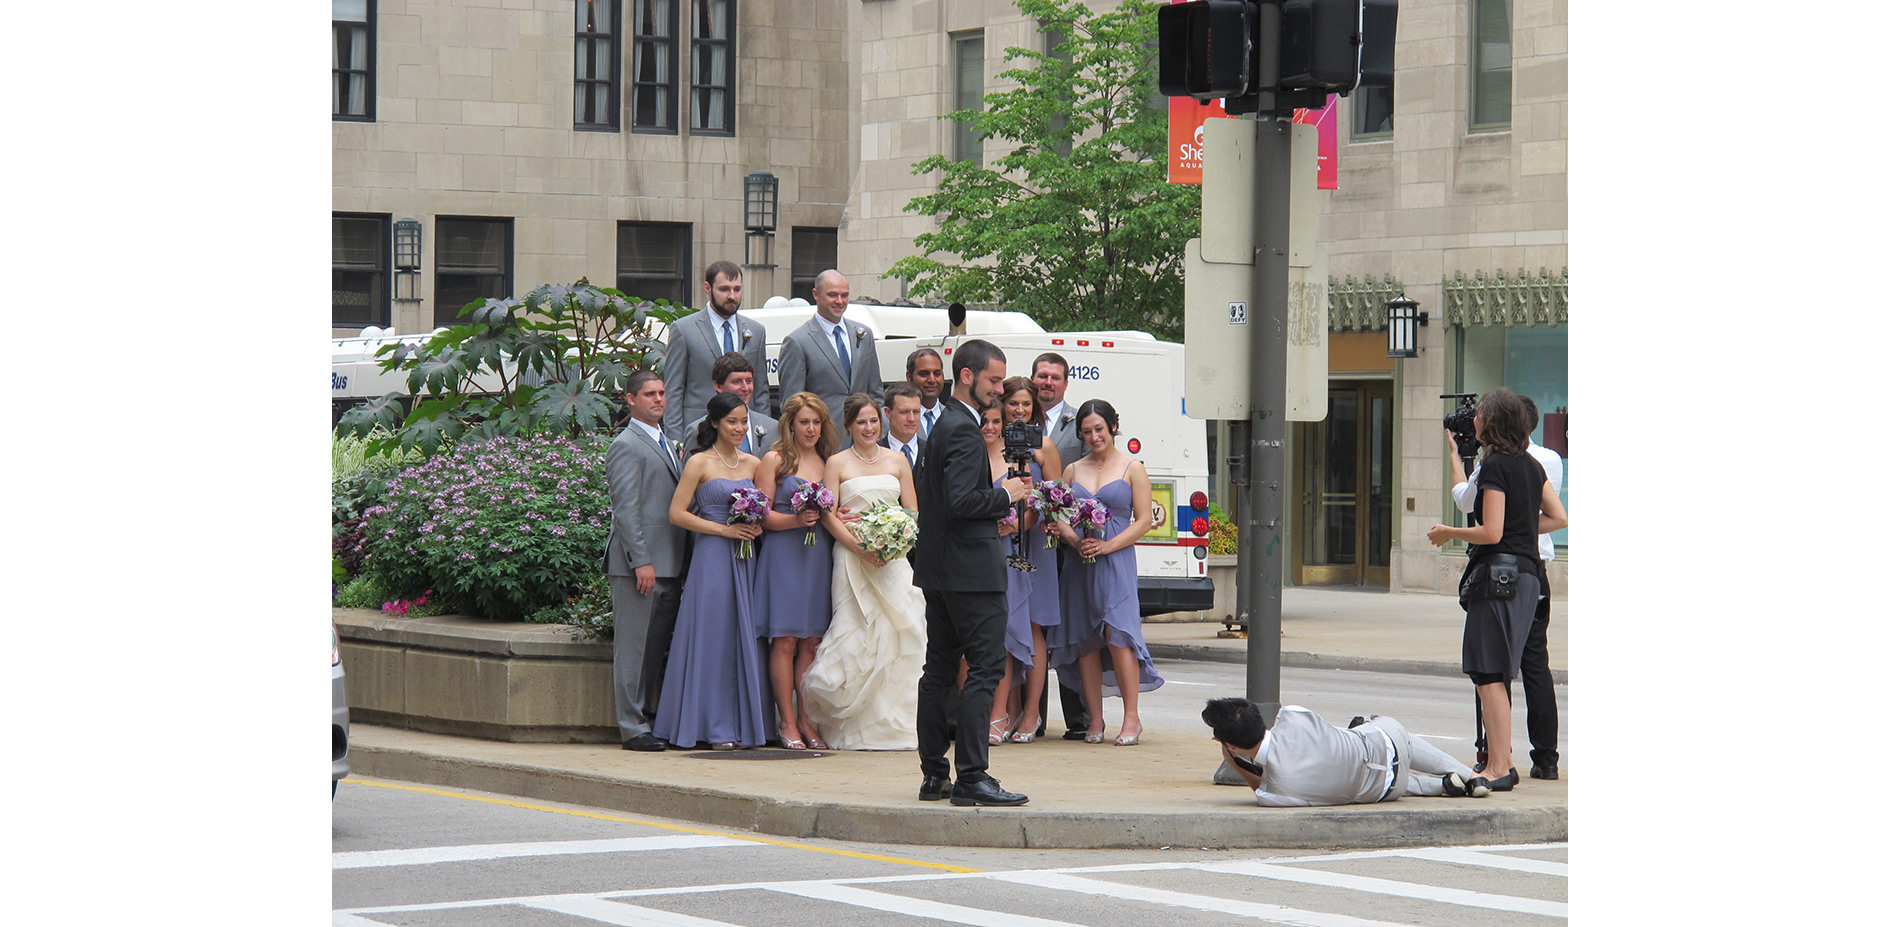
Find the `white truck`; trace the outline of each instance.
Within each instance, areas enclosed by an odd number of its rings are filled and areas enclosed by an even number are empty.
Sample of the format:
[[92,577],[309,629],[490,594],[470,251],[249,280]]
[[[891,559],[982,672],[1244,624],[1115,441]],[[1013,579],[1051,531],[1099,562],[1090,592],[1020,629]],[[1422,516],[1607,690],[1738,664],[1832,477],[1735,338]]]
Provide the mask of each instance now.
[[[1068,403],[1074,407],[1093,397],[1108,401],[1119,414],[1123,448],[1145,464],[1152,483],[1151,531],[1136,546],[1141,614],[1211,609],[1214,591],[1206,569],[1208,530],[1208,431],[1205,421],[1186,415],[1183,346],[1136,331],[1049,332],[1022,312],[970,311],[955,334],[944,309],[851,304],[844,315],[872,329],[881,373],[887,384],[903,381],[907,357],[920,347],[938,351],[948,376],[951,354],[964,340],[981,337],[1004,350],[1010,375],[1030,375],[1034,357],[1046,352],[1060,353],[1069,364]],[[380,370],[374,351],[390,341],[419,341],[428,335],[402,335],[367,329],[358,337],[333,339],[333,417],[352,404],[407,388],[401,375]],[[814,309],[803,301],[775,297],[762,308],[741,310],[767,328],[767,383],[778,408],[776,365],[781,341],[811,317]]]

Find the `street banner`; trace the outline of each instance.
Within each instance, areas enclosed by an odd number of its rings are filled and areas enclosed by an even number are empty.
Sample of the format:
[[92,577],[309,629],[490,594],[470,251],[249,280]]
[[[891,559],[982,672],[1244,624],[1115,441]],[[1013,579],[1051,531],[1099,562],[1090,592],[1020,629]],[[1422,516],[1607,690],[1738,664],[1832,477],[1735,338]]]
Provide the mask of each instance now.
[[[1168,183],[1202,184],[1202,171],[1204,124],[1208,119],[1228,117],[1221,99],[1202,103],[1190,97],[1169,97],[1168,159]],[[1318,132],[1317,189],[1337,189],[1337,95],[1328,95],[1326,106],[1322,110],[1294,109],[1293,123],[1317,126]]]
[[1317,189],[1338,190],[1337,165],[1337,94],[1328,94],[1324,108],[1317,111],[1308,109],[1295,109],[1293,119],[1294,124],[1315,125],[1318,130]]

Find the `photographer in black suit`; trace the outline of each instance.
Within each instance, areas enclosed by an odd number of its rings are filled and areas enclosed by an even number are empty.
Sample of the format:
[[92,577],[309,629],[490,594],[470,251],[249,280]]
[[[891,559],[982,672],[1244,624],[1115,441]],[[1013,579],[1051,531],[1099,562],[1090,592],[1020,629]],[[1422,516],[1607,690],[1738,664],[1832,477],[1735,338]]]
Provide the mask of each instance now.
[[[989,341],[973,340],[961,344],[952,358],[954,402],[947,402],[914,470],[920,528],[914,555],[930,568],[916,571],[914,583],[924,591],[927,640],[924,669],[918,685],[918,747],[923,775],[919,800],[950,798],[954,805],[1022,805],[1028,797],[1006,791],[987,773],[989,745],[984,735],[995,690],[1007,662],[1004,640],[1008,612],[1003,541],[995,525],[1031,488],[1028,476],[993,487],[977,406],[995,402],[1005,378],[1005,354]],[[959,657],[969,665],[957,710],[956,777],[953,787],[946,755],[950,734],[941,703],[956,687]]]

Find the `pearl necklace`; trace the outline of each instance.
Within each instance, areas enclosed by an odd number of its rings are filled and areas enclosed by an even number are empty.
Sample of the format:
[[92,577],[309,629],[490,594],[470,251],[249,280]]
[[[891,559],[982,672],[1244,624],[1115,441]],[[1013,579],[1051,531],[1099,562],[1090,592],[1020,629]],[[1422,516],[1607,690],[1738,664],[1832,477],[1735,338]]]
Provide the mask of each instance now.
[[714,447],[715,454],[729,470],[737,470],[741,464],[736,459],[732,462],[728,463],[723,455]]
[[867,459],[856,451],[857,446],[854,441],[850,449],[853,455],[862,462],[868,465],[875,465],[880,458],[882,447],[874,445],[873,455]]

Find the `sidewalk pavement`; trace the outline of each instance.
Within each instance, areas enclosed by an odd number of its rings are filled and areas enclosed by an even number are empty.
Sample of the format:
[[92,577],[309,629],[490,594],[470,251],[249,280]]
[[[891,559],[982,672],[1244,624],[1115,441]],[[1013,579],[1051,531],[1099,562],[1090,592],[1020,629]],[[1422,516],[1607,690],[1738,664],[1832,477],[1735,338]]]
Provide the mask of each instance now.
[[[358,724],[352,729],[351,774],[495,792],[531,800],[578,804],[784,836],[896,844],[1041,848],[1182,847],[1227,848],[1350,848],[1566,841],[1568,781],[1523,780],[1515,790],[1479,799],[1416,797],[1376,805],[1259,809],[1248,789],[1210,784],[1218,757],[1205,729],[1148,728],[1138,746],[1091,745],[1052,736],[992,748],[992,771],[1009,789],[1031,795],[1030,804],[1016,808],[967,808],[916,800],[919,772],[915,752],[818,752],[763,748],[730,752],[635,753],[597,744],[510,744]],[[1456,675],[1462,614],[1451,596],[1293,588],[1283,590],[1283,666]],[[1245,661],[1246,639],[1218,639],[1219,622],[1149,621],[1143,633],[1158,658]],[[1567,679],[1567,600],[1554,600],[1550,638],[1553,672],[1560,684]]]

